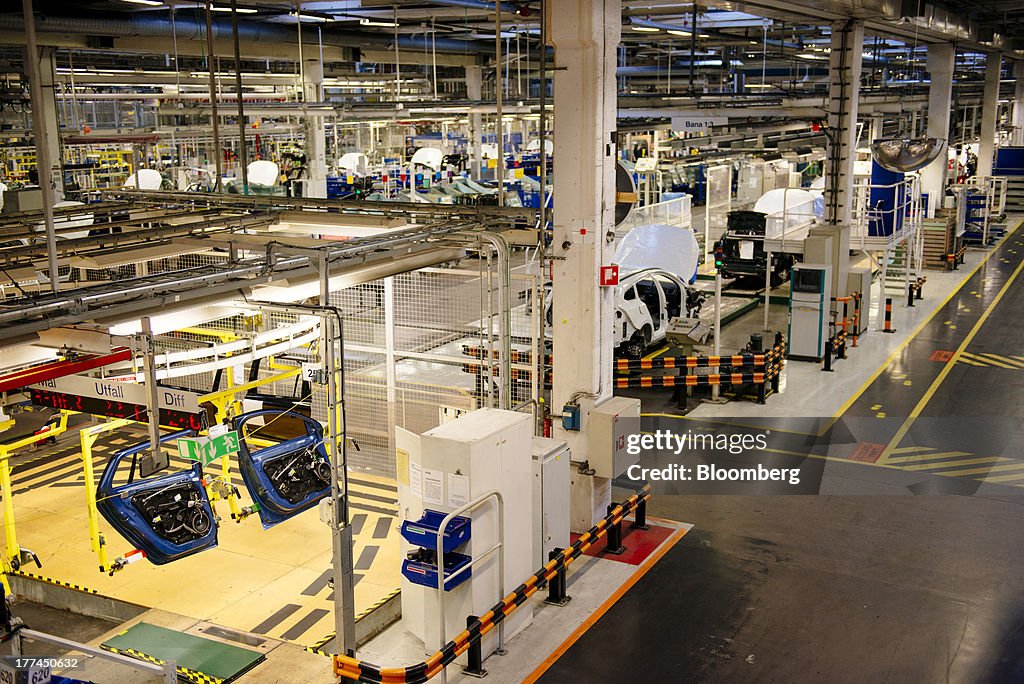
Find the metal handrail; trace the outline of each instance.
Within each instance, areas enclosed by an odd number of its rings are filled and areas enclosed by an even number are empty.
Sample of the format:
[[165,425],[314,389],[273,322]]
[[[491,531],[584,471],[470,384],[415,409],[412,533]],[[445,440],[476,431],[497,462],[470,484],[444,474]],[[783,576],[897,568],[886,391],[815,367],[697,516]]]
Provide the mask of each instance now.
[[176,662],[172,660],[165,661],[161,664],[151,663],[65,639],[55,636],[29,629],[22,629],[17,632],[13,639],[13,654],[20,656],[22,652],[22,639],[27,638],[31,640],[41,642],[104,659],[136,669],[164,676],[163,677],[164,684],[177,684],[177,669]]
[[[498,552],[498,562],[499,602],[505,595],[504,564],[504,506],[502,494],[495,490],[491,490],[453,511],[444,518],[438,528],[436,549],[439,634],[439,648],[443,649],[446,643],[446,621],[444,595],[445,578],[444,569],[444,535],[449,523],[456,517],[475,510],[494,497],[498,505],[498,542],[483,553],[472,558],[469,563],[452,574],[449,578],[454,578],[487,558],[496,551]],[[503,651],[504,637],[504,621],[498,623],[498,652]],[[446,668],[442,672],[442,681],[447,682]]]

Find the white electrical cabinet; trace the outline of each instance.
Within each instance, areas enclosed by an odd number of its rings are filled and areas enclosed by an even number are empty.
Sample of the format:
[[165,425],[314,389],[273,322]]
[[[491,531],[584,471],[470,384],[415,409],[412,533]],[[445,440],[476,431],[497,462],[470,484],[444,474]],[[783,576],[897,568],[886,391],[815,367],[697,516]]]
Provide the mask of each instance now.
[[549,552],[556,548],[565,548],[569,546],[570,484],[570,449],[564,441],[534,436],[532,449],[533,467],[533,499],[534,525],[533,538],[534,560],[532,565],[536,569],[547,563]]
[[[445,634],[439,634],[439,610],[436,585],[425,587],[403,575],[401,586],[402,620],[405,628],[424,643],[424,653],[431,653],[465,628],[467,615],[481,615],[534,572],[532,417],[525,413],[486,408],[466,414],[420,435],[396,428],[396,452],[400,519],[418,522],[426,509],[448,514],[490,491],[500,491],[504,502],[504,588],[499,586],[499,556],[497,551],[472,567],[470,579],[444,592]],[[493,498],[466,516],[471,519],[470,539],[457,551],[474,559],[482,558],[499,540],[497,504]],[[506,640],[531,622],[532,612],[524,606],[504,620]],[[483,654],[485,658],[497,648],[497,629],[483,639]],[[418,548],[402,538],[402,559]]]
[[627,454],[627,440],[629,435],[638,433],[640,428],[640,399],[625,397],[611,397],[593,408],[590,412],[587,420],[588,444],[587,460],[596,477],[612,479],[625,472],[629,466],[638,462],[639,456]]
[[794,266],[791,271],[791,286],[789,320],[789,326],[787,338],[789,359],[820,361],[824,355],[829,335],[829,315],[831,304],[831,267],[826,265],[802,263]]

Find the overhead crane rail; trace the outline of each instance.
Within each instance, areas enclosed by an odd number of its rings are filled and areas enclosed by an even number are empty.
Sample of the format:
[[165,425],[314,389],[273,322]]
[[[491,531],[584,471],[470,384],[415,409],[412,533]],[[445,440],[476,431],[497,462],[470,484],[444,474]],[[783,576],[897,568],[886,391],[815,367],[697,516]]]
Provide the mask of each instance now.
[[362,200],[328,199],[293,197],[275,197],[259,195],[208,194],[117,189],[102,191],[103,199],[130,201],[151,201],[202,204],[227,208],[269,211],[299,211],[322,212],[329,211],[366,215],[423,219],[456,218],[481,221],[490,220],[512,220],[517,219],[536,221],[539,214],[537,208],[412,203],[408,202],[373,202]]
[[254,286],[270,283],[276,280],[316,277],[325,264],[333,276],[343,271],[343,266],[359,266],[372,260],[387,258],[391,250],[434,242],[461,233],[480,231],[480,222],[447,220],[390,231],[386,233],[308,249],[289,248],[286,238],[268,245],[265,252],[252,254],[234,261],[183,269],[59,291],[28,294],[0,302],[0,325],[8,337],[15,339],[32,335],[39,330],[170,305],[182,305],[191,301],[225,296],[233,292],[245,294]]

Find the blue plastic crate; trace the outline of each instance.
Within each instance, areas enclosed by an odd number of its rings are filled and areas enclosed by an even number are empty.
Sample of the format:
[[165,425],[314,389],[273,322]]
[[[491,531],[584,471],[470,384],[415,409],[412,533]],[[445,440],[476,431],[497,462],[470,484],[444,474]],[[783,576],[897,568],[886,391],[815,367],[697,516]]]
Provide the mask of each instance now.
[[[420,519],[416,521],[403,521],[401,528],[401,536],[413,545],[432,550],[437,550],[437,535],[440,526],[447,514],[442,512],[426,509]],[[471,519],[463,516],[455,516],[448,524],[443,539],[443,553],[447,554],[470,540],[471,533]]]
[[[402,574],[414,584],[436,589],[438,583],[436,562],[427,562],[408,558],[403,561]],[[444,591],[450,591],[464,582],[471,577],[472,571],[471,566],[453,578],[452,575],[471,563],[471,557],[463,554],[453,552],[444,554]]]

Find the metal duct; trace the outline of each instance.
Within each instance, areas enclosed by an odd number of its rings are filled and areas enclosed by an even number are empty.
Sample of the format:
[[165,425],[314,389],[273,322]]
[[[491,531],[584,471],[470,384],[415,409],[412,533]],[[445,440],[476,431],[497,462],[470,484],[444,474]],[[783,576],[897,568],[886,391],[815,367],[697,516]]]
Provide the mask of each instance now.
[[[170,37],[176,32],[179,40],[205,40],[205,23],[188,11],[175,13],[174,32],[169,18],[137,15],[125,18],[121,15],[92,15],[88,17],[73,17],[38,15],[35,20],[38,33],[69,33],[99,36],[126,37]],[[421,51],[430,47],[442,52],[462,53],[469,52],[477,53],[494,52],[490,42],[468,41],[438,37],[434,39],[423,36],[400,34],[397,42],[400,48]],[[251,42],[280,43],[296,43],[296,32],[292,26],[240,20],[238,27],[240,39]],[[394,37],[378,33],[334,30],[324,27],[321,33],[324,45],[342,47],[393,47]],[[24,30],[24,14],[0,14],[0,30],[19,32]],[[213,20],[213,37],[228,40],[232,37],[230,20]]]

